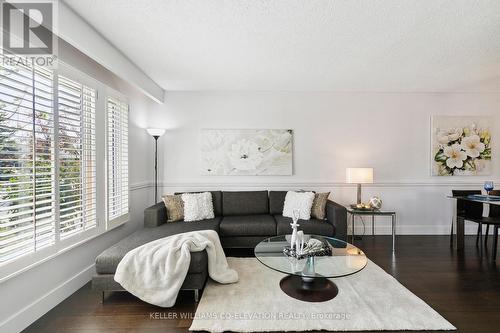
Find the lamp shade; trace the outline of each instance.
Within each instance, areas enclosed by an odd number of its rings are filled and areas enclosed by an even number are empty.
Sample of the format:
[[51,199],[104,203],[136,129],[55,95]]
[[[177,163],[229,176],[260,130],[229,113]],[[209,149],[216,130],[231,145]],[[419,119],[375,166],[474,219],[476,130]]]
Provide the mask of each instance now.
[[148,128],[147,131],[151,136],[156,136],[160,137],[161,136],[165,133],[165,129],[153,128]]
[[346,171],[346,182],[349,183],[360,184],[373,183],[373,168],[347,168]]

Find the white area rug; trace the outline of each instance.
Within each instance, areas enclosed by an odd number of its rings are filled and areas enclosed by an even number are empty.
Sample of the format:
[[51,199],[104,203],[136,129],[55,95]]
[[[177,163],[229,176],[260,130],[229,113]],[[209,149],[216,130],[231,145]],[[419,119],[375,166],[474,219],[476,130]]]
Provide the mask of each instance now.
[[364,270],[348,277],[333,279],[339,289],[337,297],[327,302],[313,303],[300,301],[290,297],[280,290],[279,281],[285,275],[265,267],[254,258],[228,258],[229,265],[239,273],[239,282],[235,284],[221,285],[209,280],[199,304],[190,331],[225,332],[307,331],[316,330],[339,331],[384,330],[455,330],[453,326],[423,301],[412,293],[370,260]]

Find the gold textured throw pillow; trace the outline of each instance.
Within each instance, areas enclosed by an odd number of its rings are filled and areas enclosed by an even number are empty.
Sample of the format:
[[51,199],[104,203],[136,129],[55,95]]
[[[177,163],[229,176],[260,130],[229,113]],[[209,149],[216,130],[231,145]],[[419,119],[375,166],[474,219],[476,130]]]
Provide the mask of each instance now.
[[183,202],[182,197],[181,195],[164,195],[162,198],[167,210],[167,222],[173,222],[180,221],[184,219],[184,206]]
[[315,196],[311,210],[311,217],[322,220],[325,219],[326,215],[326,205],[330,192],[326,192],[328,193],[316,193]]

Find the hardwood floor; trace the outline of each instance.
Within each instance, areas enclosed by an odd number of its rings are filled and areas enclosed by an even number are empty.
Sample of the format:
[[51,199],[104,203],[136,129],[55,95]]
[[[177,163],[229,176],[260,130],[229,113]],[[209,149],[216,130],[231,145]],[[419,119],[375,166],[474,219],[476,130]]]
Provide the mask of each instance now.
[[[490,241],[482,262],[478,257],[479,253],[473,236],[466,236],[465,251],[457,255],[449,246],[449,236],[401,236],[397,238],[396,254],[392,256],[390,236],[364,236],[362,240],[356,241],[356,245],[364,250],[368,257],[397,279],[410,290],[425,301],[454,325],[460,332],[487,333],[500,331],[500,281],[499,264],[492,263]],[[188,332],[191,321],[188,317],[194,315],[195,307],[192,292],[182,292],[179,296],[176,306],[170,309],[163,309],[145,303],[127,293],[121,292],[107,293],[104,305],[101,301],[101,294],[91,291],[90,282],[26,329],[25,332],[157,332]]]

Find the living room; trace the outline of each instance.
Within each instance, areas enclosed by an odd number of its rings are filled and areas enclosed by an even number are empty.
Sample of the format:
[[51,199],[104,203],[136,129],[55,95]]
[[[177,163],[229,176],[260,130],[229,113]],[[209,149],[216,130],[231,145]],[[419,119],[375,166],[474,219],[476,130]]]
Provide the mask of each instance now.
[[[274,1],[46,0],[31,8],[30,2],[2,1],[2,62],[0,66],[0,184],[0,332],[68,332],[379,331],[457,330],[461,332],[493,332],[500,322],[500,282],[496,258],[497,246],[500,170],[498,125],[500,121],[500,3],[489,1]],[[51,51],[29,50],[32,36],[51,40]],[[164,266],[173,255],[179,258],[173,268]],[[316,245],[322,254],[307,254]],[[145,288],[152,278],[156,288]]]

